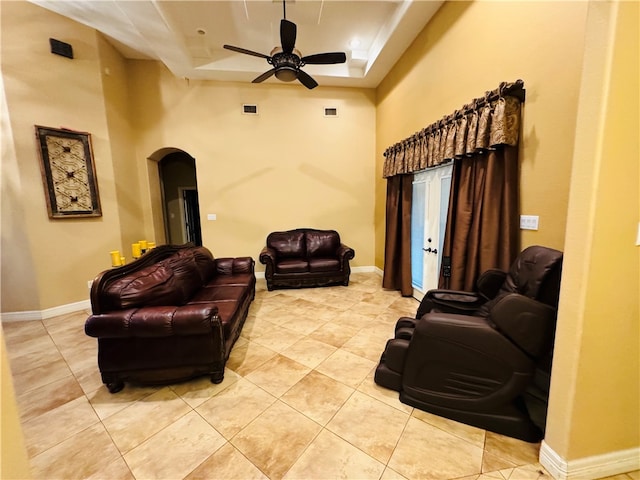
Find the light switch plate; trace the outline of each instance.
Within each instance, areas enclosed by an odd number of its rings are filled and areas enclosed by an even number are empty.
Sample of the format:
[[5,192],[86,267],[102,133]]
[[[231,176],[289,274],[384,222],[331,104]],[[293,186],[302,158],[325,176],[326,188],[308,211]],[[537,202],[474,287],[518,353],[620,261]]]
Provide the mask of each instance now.
[[539,216],[535,215],[520,215],[520,228],[523,230],[538,230]]
[[217,219],[217,215],[215,214],[207,214],[207,220],[212,221],[213,221]]

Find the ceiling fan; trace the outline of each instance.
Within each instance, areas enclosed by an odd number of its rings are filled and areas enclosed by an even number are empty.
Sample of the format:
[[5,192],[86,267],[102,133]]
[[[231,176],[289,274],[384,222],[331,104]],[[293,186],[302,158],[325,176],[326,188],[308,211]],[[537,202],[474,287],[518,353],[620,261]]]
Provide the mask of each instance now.
[[295,47],[297,32],[297,25],[286,19],[286,1],[283,0],[283,18],[280,24],[280,34],[281,46],[275,48],[267,55],[235,46],[224,44],[224,48],[232,51],[266,59],[273,68],[254,79],[251,83],[260,83],[274,75],[281,81],[289,82],[296,79],[309,89],[315,88],[318,84],[313,78],[301,69],[306,64],[337,64],[346,62],[346,55],[342,52],[328,52],[303,56]]

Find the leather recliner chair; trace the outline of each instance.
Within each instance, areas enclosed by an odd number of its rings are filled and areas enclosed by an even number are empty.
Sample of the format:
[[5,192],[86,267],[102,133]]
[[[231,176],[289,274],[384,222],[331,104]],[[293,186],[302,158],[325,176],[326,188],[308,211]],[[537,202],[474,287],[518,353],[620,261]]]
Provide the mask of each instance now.
[[479,276],[475,293],[446,290],[431,290],[426,294],[419,307],[415,318],[399,318],[395,328],[395,337],[388,341],[375,374],[375,383],[400,392],[401,402],[425,411],[481,428],[530,442],[536,442],[543,439],[562,262],[562,252],[539,246],[532,246],[524,250],[515,261],[508,272],[492,269]]

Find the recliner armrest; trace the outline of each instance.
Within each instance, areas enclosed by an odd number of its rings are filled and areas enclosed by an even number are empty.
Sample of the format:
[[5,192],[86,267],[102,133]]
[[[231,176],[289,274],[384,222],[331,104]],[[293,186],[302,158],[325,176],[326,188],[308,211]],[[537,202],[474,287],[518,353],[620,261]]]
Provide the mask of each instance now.
[[547,305],[519,294],[513,293],[500,298],[491,308],[489,314],[489,320],[506,336],[524,351],[535,358],[539,357],[550,349],[555,327],[556,309]]
[[486,302],[485,298],[473,292],[467,292],[454,290],[440,289],[436,289],[427,291],[417,311],[416,318],[420,318],[435,308],[440,311],[455,314],[469,314],[477,309]]
[[498,269],[489,269],[481,274],[476,282],[476,288],[479,294],[487,299],[492,299],[496,297],[507,276],[507,273]]

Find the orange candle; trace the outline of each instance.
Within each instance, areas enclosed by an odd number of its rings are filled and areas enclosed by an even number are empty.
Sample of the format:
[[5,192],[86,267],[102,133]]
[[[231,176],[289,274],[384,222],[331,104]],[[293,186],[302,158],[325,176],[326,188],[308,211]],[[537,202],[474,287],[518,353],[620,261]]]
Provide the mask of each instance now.
[[141,255],[141,247],[140,243],[136,243],[138,242],[132,244],[132,255],[134,259],[139,258]]

